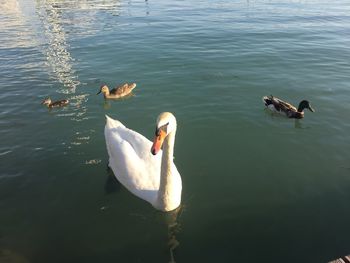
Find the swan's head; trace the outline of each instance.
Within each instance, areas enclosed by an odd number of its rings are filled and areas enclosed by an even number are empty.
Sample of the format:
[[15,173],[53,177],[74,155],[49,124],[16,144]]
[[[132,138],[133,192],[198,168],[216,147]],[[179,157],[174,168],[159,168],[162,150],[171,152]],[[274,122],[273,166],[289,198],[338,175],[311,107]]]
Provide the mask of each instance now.
[[175,116],[172,113],[168,112],[163,112],[158,116],[157,121],[155,135],[151,151],[152,154],[155,155],[158,153],[162,146],[165,138],[171,133],[176,131],[176,127],[177,125]]

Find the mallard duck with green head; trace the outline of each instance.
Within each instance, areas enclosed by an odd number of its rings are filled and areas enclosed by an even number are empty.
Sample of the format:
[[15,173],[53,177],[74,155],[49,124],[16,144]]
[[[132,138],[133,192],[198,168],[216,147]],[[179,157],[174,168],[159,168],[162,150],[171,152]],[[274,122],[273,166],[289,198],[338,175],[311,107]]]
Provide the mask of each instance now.
[[285,115],[289,118],[291,118],[300,119],[304,117],[304,109],[309,109],[312,113],[316,111],[311,107],[310,102],[306,100],[302,100],[299,104],[298,108],[297,108],[291,104],[271,95],[269,96],[265,96],[262,98],[264,103],[267,108],[274,112],[280,113]]

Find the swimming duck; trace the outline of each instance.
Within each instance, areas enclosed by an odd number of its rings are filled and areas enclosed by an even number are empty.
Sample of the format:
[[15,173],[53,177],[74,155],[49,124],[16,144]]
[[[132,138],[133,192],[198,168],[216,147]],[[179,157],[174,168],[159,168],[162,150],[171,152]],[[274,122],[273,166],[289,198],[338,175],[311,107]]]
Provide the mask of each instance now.
[[171,211],[179,207],[181,202],[182,182],[181,177],[173,161],[173,155],[176,129],[177,127],[176,120],[173,114],[168,112],[164,112],[159,115],[156,124],[156,130],[153,143],[142,135],[126,127],[119,121],[106,116],[105,135],[106,144],[109,157],[109,166],[120,183],[124,185],[129,191],[138,197],[148,202],[158,210],[165,211]]
[[118,99],[127,95],[131,93],[134,88],[136,87],[136,83],[132,83],[130,84],[126,83],[110,90],[109,89],[107,85],[103,85],[100,87],[100,91],[97,94],[97,95],[101,93],[101,91],[104,95],[104,98],[107,99]]
[[300,119],[304,117],[304,109],[308,108],[311,112],[315,111],[307,100],[302,100],[299,104],[298,109],[289,103],[286,102],[271,95],[272,96],[265,96],[262,98],[264,103],[265,103],[265,106],[271,110],[279,113],[284,114],[289,118],[293,118]]
[[43,100],[41,104],[46,105],[47,105],[48,108],[59,107],[67,105],[69,102],[70,101],[66,99],[60,100],[53,102],[52,102],[51,98],[46,98],[48,99]]

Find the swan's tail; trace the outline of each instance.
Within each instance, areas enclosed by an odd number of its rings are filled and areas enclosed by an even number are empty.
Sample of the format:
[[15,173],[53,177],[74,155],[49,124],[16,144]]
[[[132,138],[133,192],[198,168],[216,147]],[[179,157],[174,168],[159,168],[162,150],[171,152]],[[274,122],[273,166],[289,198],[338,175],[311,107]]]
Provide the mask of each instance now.
[[115,128],[121,126],[121,127],[125,127],[120,121],[112,119],[112,118],[107,115],[105,115],[106,119],[106,128]]

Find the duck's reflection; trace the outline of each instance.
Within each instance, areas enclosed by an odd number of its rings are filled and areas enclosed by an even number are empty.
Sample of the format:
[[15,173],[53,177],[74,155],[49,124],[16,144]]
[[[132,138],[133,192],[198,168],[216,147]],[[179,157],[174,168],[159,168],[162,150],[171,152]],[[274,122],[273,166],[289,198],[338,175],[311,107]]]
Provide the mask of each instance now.
[[103,104],[103,108],[106,110],[110,109],[111,107],[111,102],[108,100],[104,100]]
[[296,118],[294,125],[294,127],[298,129],[302,129],[303,127],[299,120],[297,119]]
[[308,129],[311,127],[309,126],[305,126],[301,120],[297,119],[296,118],[294,125],[295,128],[298,129]]

